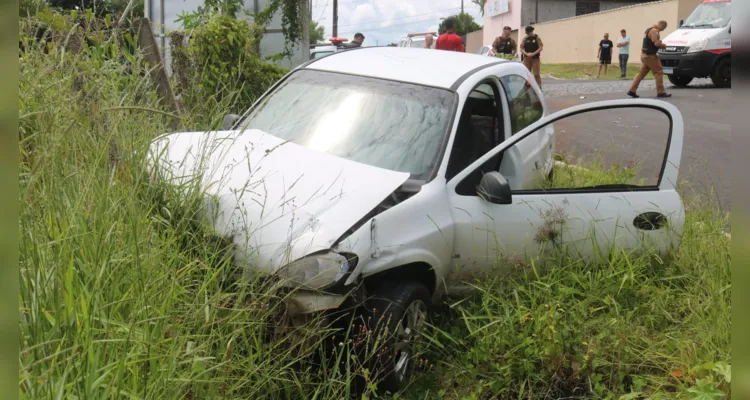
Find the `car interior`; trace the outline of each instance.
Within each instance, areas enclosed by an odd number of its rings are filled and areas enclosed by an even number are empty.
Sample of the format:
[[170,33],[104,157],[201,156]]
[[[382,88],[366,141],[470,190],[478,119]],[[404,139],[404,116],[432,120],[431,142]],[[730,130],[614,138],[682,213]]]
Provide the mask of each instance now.
[[[501,98],[498,88],[494,84],[484,83],[476,87],[467,99],[461,114],[457,131],[446,173],[446,177],[448,181],[476,160],[501,143],[504,139],[504,125],[501,104],[497,99]],[[492,170],[498,171],[501,160],[501,155],[492,158],[457,187],[458,193],[464,195],[476,195],[476,186],[480,181],[484,172]]]

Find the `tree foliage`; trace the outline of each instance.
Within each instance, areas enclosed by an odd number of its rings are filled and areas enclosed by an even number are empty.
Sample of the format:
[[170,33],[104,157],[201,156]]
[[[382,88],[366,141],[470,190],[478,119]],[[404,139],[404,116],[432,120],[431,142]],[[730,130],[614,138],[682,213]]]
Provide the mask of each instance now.
[[310,22],[310,44],[314,44],[326,41],[325,40],[325,29],[323,25],[319,25],[316,21],[312,20]]
[[480,15],[483,16],[484,16],[486,1],[488,0],[472,0],[472,3],[476,5],[480,8]]
[[455,33],[459,35],[464,35],[468,33],[482,29],[482,26],[475,22],[473,18],[470,14],[466,13],[461,13],[454,15],[447,18],[442,21],[439,27],[439,33],[441,34],[445,33],[445,23],[448,18],[452,18],[455,22]]

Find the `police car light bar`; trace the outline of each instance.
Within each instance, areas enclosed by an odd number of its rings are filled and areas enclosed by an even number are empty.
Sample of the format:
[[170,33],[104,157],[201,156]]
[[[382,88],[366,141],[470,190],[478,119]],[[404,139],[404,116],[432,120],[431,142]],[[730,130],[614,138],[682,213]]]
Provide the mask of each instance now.
[[330,38],[329,40],[332,44],[337,46],[344,42],[346,42],[349,40],[345,38],[336,37],[332,37],[334,38]]

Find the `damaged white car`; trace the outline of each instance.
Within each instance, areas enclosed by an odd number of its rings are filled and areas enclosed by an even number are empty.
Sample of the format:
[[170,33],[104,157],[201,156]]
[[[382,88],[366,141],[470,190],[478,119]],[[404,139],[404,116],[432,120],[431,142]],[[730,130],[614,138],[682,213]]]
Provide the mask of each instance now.
[[[206,219],[217,233],[234,241],[234,261],[244,268],[276,275],[298,289],[289,297],[293,313],[308,314],[337,308],[351,295],[377,296],[395,306],[376,309],[391,319],[393,355],[386,366],[384,386],[393,390],[410,375],[411,340],[427,317],[431,305],[443,295],[460,289],[463,278],[506,271],[515,261],[540,257],[539,229],[549,222],[549,209],[561,213],[568,220],[554,239],[585,257],[616,245],[629,249],[648,239],[664,251],[678,242],[684,218],[682,201],[675,189],[681,155],[683,124],[679,111],[669,103],[646,100],[616,100],[579,105],[549,116],[542,94],[528,70],[518,62],[461,53],[385,47],[338,53],[300,66],[276,84],[244,114],[221,131],[176,133],[158,137],[151,147],[162,178],[174,182],[200,173],[206,200]],[[669,139],[656,183],[647,186],[606,185],[577,188],[542,188],[542,183],[553,170],[556,134],[551,123],[594,110],[610,110],[637,107],[662,113],[670,119]]]

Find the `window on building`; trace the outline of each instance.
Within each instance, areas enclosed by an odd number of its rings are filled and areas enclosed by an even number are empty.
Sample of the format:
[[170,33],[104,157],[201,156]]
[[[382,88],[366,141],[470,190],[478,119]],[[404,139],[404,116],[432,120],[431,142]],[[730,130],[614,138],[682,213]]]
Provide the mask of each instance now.
[[600,1],[576,1],[576,16],[578,16],[593,13],[600,11]]

